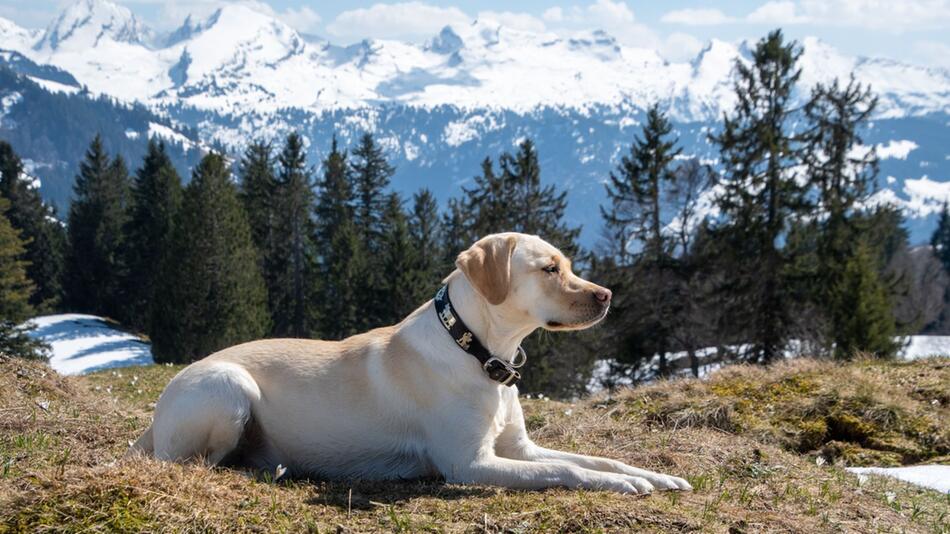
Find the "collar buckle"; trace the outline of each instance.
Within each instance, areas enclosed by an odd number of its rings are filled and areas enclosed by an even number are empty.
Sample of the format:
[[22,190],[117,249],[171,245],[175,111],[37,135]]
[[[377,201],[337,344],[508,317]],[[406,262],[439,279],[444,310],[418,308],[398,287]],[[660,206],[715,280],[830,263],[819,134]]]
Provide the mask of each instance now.
[[505,386],[511,386],[521,378],[520,373],[507,363],[495,357],[492,357],[483,364],[483,368],[491,379]]
[[516,369],[525,364],[527,357],[521,346],[510,362],[494,357],[479,341],[454,311],[449,297],[447,285],[443,285],[437,292],[434,298],[435,308],[439,321],[459,348],[476,358],[482,365],[483,369],[491,380],[498,382],[506,386],[514,386],[521,377],[520,373]]

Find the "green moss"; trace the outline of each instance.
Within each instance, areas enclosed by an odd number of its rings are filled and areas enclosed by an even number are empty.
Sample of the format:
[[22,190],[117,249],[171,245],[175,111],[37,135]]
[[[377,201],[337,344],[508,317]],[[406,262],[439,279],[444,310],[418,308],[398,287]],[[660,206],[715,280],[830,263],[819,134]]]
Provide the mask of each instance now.
[[525,417],[525,422],[526,428],[530,431],[534,431],[544,427],[547,423],[545,416],[541,414],[532,414]]
[[950,454],[950,426],[946,422],[944,385],[949,387],[945,363],[934,364],[932,369],[925,363],[910,365],[894,362],[860,361],[844,372],[840,368],[813,366],[791,372],[763,373],[752,369],[723,374],[707,383],[688,383],[688,391],[675,395],[668,390],[652,390],[641,416],[648,422],[676,428],[684,426],[705,426],[745,435],[765,442],[776,443],[795,452],[821,451],[829,442],[849,443],[849,448],[830,447],[831,454],[838,460],[862,465],[877,457],[887,464],[918,462]]
[[0,532],[33,532],[41,530],[60,530],[66,522],[72,531],[97,530],[112,532],[139,532],[161,530],[146,514],[141,502],[131,495],[130,490],[119,488],[109,488],[101,491],[42,500],[20,507],[17,514],[11,517],[7,523],[0,525]]
[[868,449],[852,443],[837,441],[830,441],[821,449],[822,455],[836,463],[852,466],[870,466],[893,467],[902,465],[902,457],[899,453]]
[[826,441],[826,437],[828,433],[828,426],[824,419],[813,419],[811,420],[803,420],[798,423],[798,431],[797,436],[798,444],[797,449],[801,452],[805,452],[817,449]]

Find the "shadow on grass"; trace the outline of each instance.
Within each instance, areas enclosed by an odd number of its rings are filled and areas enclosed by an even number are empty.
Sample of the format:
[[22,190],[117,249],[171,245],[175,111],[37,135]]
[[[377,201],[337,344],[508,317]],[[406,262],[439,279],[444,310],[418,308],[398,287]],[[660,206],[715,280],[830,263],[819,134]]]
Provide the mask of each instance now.
[[356,481],[350,482],[340,481],[296,480],[292,484],[308,484],[313,488],[315,495],[306,500],[306,504],[332,506],[344,512],[355,510],[372,510],[381,505],[386,506],[399,504],[421,497],[430,497],[445,500],[458,500],[479,497],[488,497],[497,494],[501,489],[488,487],[448,485],[440,479],[422,479],[402,481]]

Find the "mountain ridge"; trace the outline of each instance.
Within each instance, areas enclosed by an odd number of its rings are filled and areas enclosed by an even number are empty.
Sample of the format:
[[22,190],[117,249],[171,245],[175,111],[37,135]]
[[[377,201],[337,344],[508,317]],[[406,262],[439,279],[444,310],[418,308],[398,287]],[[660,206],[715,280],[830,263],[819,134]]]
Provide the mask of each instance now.
[[[490,19],[477,19],[465,27],[447,26],[438,34],[420,44],[372,38],[348,47],[304,37],[279,19],[243,4],[229,4],[200,21],[190,15],[173,31],[162,33],[149,29],[126,8],[105,0],[78,0],[69,6],[39,35],[7,21],[0,22],[0,36],[6,48],[20,51],[35,61],[54,65],[74,74],[91,91],[150,105],[180,104],[222,114],[242,109],[267,116],[282,107],[294,107],[314,112],[345,108],[372,107],[386,102],[425,107],[452,104],[465,108],[500,108],[525,112],[538,107],[555,106],[583,109],[591,103],[642,108],[651,101],[672,101],[671,113],[679,121],[715,120],[733,104],[729,74],[735,58],[748,58],[748,42],[734,43],[713,39],[689,62],[668,62],[654,50],[624,46],[603,30],[584,31],[565,36],[549,32],[536,33],[510,28]],[[950,71],[875,58],[849,57],[815,38],[804,38],[803,81],[814,82],[847,77],[853,70],[859,81],[873,85],[882,98],[881,116],[893,117],[950,111]],[[519,80],[527,78],[537,82],[526,92]],[[133,81],[115,87],[118,79]],[[183,54],[191,59],[182,67]]]
[[[374,132],[396,169],[393,188],[407,195],[427,186],[443,201],[471,180],[485,156],[497,157],[527,136],[534,139],[540,152],[544,180],[569,191],[568,223],[584,226],[582,242],[595,245],[601,223],[596,206],[604,201],[603,182],[639,131],[645,107],[657,100],[667,106],[686,154],[711,162],[718,156],[707,138],[735,101],[731,76],[736,60],[749,61],[752,43],[710,40],[690,62],[669,62],[654,50],[624,46],[606,31],[594,30],[565,35],[515,30],[486,18],[461,26],[448,26],[421,44],[370,38],[345,46],[298,32],[272,16],[242,5],[228,5],[203,18],[190,16],[170,32],[155,32],[106,0],[81,0],[66,8],[79,15],[58,17],[44,30],[27,30],[0,18],[0,48],[21,54],[20,73],[50,92],[78,91],[132,105],[142,105],[161,118],[154,129],[136,118],[124,126],[128,139],[114,139],[117,147],[159,132],[173,137],[176,129],[194,133],[180,137],[195,147],[217,146],[236,157],[249,140],[278,141],[292,129],[302,133],[311,162],[320,162],[333,134],[346,146],[364,132]],[[903,156],[888,151],[882,161],[877,202],[895,202],[905,209],[913,241],[926,242],[935,219],[933,209],[950,195],[943,185],[950,175],[950,70],[914,66],[884,59],[852,57],[815,38],[802,39],[800,99],[817,83],[854,74],[859,82],[871,84],[881,101],[864,141],[869,145],[903,148]],[[60,207],[68,200],[74,163],[42,162],[42,154],[30,154],[40,164],[56,165],[60,172],[42,182]],[[56,31],[63,36],[56,48],[34,46]],[[56,21],[84,22],[69,35]],[[29,103],[11,100],[14,110]]]

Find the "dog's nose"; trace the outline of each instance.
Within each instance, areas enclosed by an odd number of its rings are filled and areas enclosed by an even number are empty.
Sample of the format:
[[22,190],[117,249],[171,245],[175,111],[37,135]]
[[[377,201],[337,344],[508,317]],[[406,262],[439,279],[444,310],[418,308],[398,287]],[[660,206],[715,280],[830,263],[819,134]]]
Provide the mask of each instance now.
[[609,303],[612,297],[612,293],[609,289],[603,288],[596,288],[593,293],[596,300],[601,303],[605,304]]

